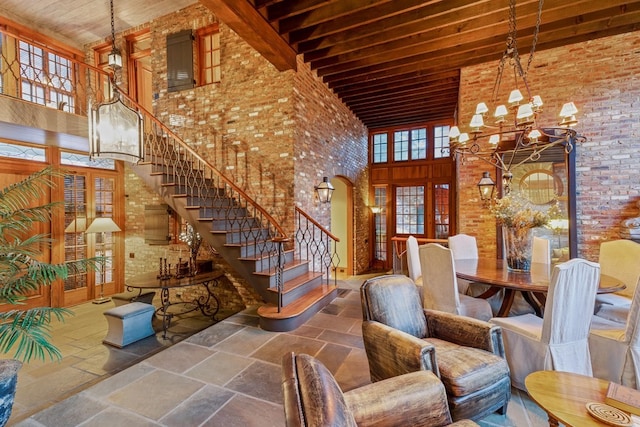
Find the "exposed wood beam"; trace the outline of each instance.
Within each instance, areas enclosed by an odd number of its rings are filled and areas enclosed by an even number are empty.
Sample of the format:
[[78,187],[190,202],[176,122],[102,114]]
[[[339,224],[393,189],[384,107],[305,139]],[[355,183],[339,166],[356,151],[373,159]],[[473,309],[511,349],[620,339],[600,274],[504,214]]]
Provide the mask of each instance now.
[[200,0],[200,3],[209,9],[227,25],[270,62],[280,71],[297,70],[296,53],[277,33],[252,5],[246,0]]

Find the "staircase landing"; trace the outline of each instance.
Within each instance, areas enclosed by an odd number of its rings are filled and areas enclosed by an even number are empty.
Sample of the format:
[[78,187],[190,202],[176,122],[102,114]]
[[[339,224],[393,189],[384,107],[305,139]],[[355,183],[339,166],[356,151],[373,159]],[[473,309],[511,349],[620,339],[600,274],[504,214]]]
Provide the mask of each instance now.
[[279,313],[277,305],[271,304],[266,304],[260,307],[257,312],[260,319],[260,327],[265,330],[277,332],[284,332],[294,330],[303,324],[317,312],[337,297],[337,287],[332,285],[321,285],[298,298],[293,302],[284,307],[282,307]]

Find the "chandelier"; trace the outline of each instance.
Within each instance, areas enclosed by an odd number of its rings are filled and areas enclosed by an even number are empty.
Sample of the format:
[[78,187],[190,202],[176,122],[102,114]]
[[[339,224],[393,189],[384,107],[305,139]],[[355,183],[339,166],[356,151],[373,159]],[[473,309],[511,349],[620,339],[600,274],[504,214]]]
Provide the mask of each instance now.
[[[522,66],[517,46],[516,13],[515,0],[510,0],[509,11],[509,32],[507,37],[506,46],[499,63],[498,70],[494,84],[492,102],[496,101],[505,68],[512,69],[515,85],[508,99],[508,106],[502,103],[496,107],[493,116],[493,124],[487,124],[489,108],[484,101],[477,104],[468,132],[461,133],[457,125],[452,127],[449,134],[451,149],[454,159],[460,158],[464,162],[465,156],[472,155],[502,170],[503,190],[505,194],[509,194],[512,176],[512,169],[526,162],[539,160],[544,151],[558,145],[563,146],[566,153],[572,152],[575,142],[585,140],[572,127],[577,124],[576,115],[578,110],[573,102],[566,102],[561,109],[559,122],[552,126],[542,126],[538,124],[538,116],[542,111],[543,101],[539,95],[532,96],[527,78],[527,74],[534,56],[540,25],[543,0],[539,0],[536,22],[531,49],[526,68]],[[524,88],[527,96],[526,100],[519,88]]]
[[141,115],[135,110],[124,104],[120,97],[120,93],[117,84],[116,74],[122,66],[122,57],[119,50],[116,46],[115,39],[114,17],[113,0],[110,0],[111,26],[111,35],[112,49],[108,56],[108,63],[112,71],[110,82],[112,90],[112,95],[109,101],[90,106],[89,113],[89,132],[90,158],[109,158],[128,161],[134,163],[143,158],[143,121]]

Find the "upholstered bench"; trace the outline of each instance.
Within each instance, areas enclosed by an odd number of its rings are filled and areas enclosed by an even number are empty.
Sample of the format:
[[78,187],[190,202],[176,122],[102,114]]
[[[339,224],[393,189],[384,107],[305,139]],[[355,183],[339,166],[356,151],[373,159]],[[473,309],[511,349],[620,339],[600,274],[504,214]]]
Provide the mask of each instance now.
[[107,310],[103,313],[108,323],[108,331],[103,343],[115,346],[120,348],[137,341],[155,334],[151,323],[155,310],[153,305],[140,302],[134,302]]
[[155,296],[155,291],[128,291],[126,292],[120,293],[112,295],[111,297],[117,307],[118,306],[134,302],[142,302],[148,304],[152,304],[153,299]]

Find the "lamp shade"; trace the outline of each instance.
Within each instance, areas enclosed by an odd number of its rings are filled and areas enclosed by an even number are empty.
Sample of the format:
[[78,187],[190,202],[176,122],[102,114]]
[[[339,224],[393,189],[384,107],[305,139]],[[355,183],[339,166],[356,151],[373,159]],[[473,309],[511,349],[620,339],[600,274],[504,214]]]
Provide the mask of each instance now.
[[69,225],[64,229],[65,233],[74,233],[85,232],[87,224],[87,219],[84,217],[78,217],[74,219],[73,219]]
[[86,233],[116,232],[121,231],[117,224],[114,222],[112,218],[108,217],[101,217],[93,219],[93,221],[86,230]]
[[323,181],[319,185],[315,187],[316,193],[317,191],[318,198],[321,203],[330,203],[331,199],[334,188],[329,181],[327,177],[323,177]]

